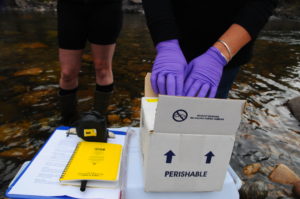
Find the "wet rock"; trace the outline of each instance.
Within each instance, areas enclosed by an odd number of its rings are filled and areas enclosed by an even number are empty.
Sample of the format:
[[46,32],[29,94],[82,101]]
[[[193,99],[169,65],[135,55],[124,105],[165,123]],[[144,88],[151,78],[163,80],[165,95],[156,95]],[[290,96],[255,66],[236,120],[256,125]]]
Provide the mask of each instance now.
[[140,117],[140,112],[136,111],[137,112],[133,112],[131,116],[132,119],[139,119]]
[[13,76],[17,76],[32,75],[38,75],[42,73],[44,71],[40,68],[36,67],[37,68],[32,68],[19,71],[17,71],[17,72],[13,74]]
[[47,31],[48,36],[53,37],[57,37],[57,31],[52,30],[48,30],[50,31]]
[[259,170],[260,173],[266,176],[269,176],[271,172],[272,172],[274,168],[263,167],[262,166]]
[[132,113],[131,118],[134,119],[139,119],[140,117],[140,106],[133,106],[131,109]]
[[26,121],[25,122],[21,122],[11,123],[5,124],[0,126],[0,130],[1,134],[0,138],[0,142],[5,142],[9,140],[19,138],[25,136],[25,133],[31,125],[31,123]]
[[134,106],[130,109],[134,112],[140,112],[140,106]]
[[268,188],[266,184],[262,181],[256,181],[254,182],[246,182],[246,183],[242,185],[241,189],[239,190],[240,194],[240,199],[265,199],[268,195]]
[[274,182],[276,182],[282,184],[294,184],[296,182],[300,181],[299,175],[298,177],[296,173],[295,174],[290,168],[283,164],[278,164],[269,176],[269,179]]
[[296,97],[292,99],[289,100],[286,104],[289,109],[294,116],[299,122],[300,120],[300,96]]
[[143,78],[147,75],[147,72],[143,72],[139,73],[139,76]]
[[270,156],[270,154],[266,154],[260,151],[252,150],[251,150],[246,153],[242,155],[245,157],[249,157],[252,162],[260,162],[266,160],[268,160]]
[[129,118],[125,118],[125,120],[124,118],[122,122],[126,124],[130,124],[132,122]]
[[4,169],[5,168],[5,164],[4,164],[3,160],[0,159],[0,170]]
[[121,121],[120,120],[120,116],[115,114],[111,115],[108,115],[108,121],[112,123],[117,122]]
[[256,154],[255,152],[251,158],[252,160],[260,162],[261,161],[268,160],[270,156],[270,155],[264,153],[259,151],[256,152]]
[[28,48],[30,49],[43,48],[47,48],[48,46],[40,42],[36,42],[32,43],[23,43],[19,44],[19,48],[23,48],[24,49]]
[[253,139],[255,137],[253,135],[249,134],[244,134],[240,136],[243,137],[245,139]]
[[292,191],[294,196],[296,197],[294,198],[300,199],[300,181],[299,181],[295,183],[294,183]]
[[8,157],[12,158],[27,159],[29,159],[33,154],[35,152],[30,149],[24,148],[13,148],[11,149],[10,149],[6,151],[0,152],[0,157],[4,157],[8,158]]
[[248,165],[243,168],[243,173],[248,176],[251,175],[255,174],[256,173],[260,170],[261,166],[261,164],[259,163],[253,163],[255,164]]
[[52,128],[53,127],[47,126],[40,126],[42,127],[38,130],[41,132],[51,132]]
[[268,185],[268,190],[274,190],[275,188],[276,187],[272,184],[268,184],[267,187]]
[[24,8],[28,6],[26,1],[22,0],[15,0],[16,5],[21,8]]
[[141,104],[141,99],[139,98],[134,98],[132,101],[133,105],[137,106]]
[[43,119],[39,119],[38,124],[42,126],[49,126],[49,118],[41,118]]
[[17,85],[13,86],[12,90],[16,92],[17,93],[23,93],[28,91],[29,90],[28,86],[22,85]]
[[117,107],[114,103],[113,105],[109,105],[107,109],[109,111],[113,111],[117,109]]
[[21,95],[21,99],[19,103],[21,105],[32,105],[37,103],[41,101],[42,101],[43,98],[50,95],[54,95],[55,93],[55,89],[47,89],[49,90],[44,90],[34,91],[26,93],[22,96]]
[[136,4],[141,4],[143,2],[140,0],[129,0],[131,3]]

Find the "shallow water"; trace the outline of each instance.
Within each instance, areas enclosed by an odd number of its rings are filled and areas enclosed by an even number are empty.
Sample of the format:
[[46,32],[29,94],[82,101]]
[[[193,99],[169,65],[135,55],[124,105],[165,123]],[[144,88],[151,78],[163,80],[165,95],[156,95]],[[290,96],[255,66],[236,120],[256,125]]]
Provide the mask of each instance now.
[[[57,61],[56,24],[55,14],[9,13],[1,13],[0,18],[0,138],[0,198],[3,196],[8,184],[15,174],[22,162],[30,160],[58,124],[59,115],[56,97],[56,92],[59,75],[59,66]],[[231,161],[233,167],[244,181],[263,180],[269,184],[274,184],[270,188],[269,198],[275,198],[279,196],[286,196],[290,194],[290,186],[284,186],[270,182],[265,174],[259,173],[251,177],[245,176],[242,171],[243,167],[248,164],[259,162],[265,167],[274,166],[279,163],[284,163],[300,175],[300,130],[299,123],[291,115],[284,105],[287,100],[300,94],[300,22],[282,20],[274,18],[266,27],[256,43],[253,60],[242,68],[230,94],[230,98],[247,99],[248,105],[243,115],[243,120],[239,130]],[[123,27],[114,58],[114,73],[116,88],[109,114],[109,126],[114,127],[133,125],[131,126],[139,126],[140,97],[143,96],[143,80],[146,72],[150,71],[154,56],[154,49],[146,27],[143,15],[133,14],[126,14]],[[91,63],[89,49],[87,48],[83,61],[83,65],[80,75],[79,106],[80,111],[90,110],[95,83],[94,70]]]

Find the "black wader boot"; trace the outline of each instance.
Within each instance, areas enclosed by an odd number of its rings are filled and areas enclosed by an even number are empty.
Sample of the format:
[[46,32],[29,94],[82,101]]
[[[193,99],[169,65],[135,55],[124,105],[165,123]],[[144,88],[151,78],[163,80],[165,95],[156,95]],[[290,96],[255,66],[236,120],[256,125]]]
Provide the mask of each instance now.
[[72,94],[63,95],[59,95],[60,104],[60,108],[62,119],[61,121],[63,125],[70,126],[74,125],[78,118],[77,105],[77,97],[76,93],[70,93]]
[[110,103],[111,95],[112,97],[112,91],[108,92],[104,92],[98,91],[96,89],[95,93],[94,106],[94,110],[99,112],[101,115],[106,116],[107,112],[107,109]]

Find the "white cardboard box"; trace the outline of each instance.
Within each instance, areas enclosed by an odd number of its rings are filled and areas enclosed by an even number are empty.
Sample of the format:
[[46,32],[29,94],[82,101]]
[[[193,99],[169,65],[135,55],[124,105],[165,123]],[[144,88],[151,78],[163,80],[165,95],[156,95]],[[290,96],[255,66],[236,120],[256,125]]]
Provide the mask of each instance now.
[[141,117],[141,144],[143,156],[144,170],[145,191],[162,192],[183,192],[216,191],[221,190],[224,182],[226,171],[228,167],[235,139],[235,134],[239,126],[245,101],[241,100],[216,99],[206,98],[181,97],[161,95],[158,97],[147,97],[153,95],[151,90],[149,93],[149,74],[145,82],[145,93],[146,97],[142,97]]

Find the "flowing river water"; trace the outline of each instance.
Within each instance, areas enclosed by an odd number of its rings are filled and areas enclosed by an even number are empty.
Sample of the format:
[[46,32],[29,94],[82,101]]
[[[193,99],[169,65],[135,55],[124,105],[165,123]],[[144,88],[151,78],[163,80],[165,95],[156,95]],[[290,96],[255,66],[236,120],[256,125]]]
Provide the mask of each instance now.
[[[300,95],[300,22],[272,18],[260,35],[254,50],[254,56],[250,63],[242,67],[230,94],[230,98],[247,100],[247,106],[243,114],[242,122],[238,131],[231,161],[231,165],[243,181],[247,182],[261,180],[268,184],[269,192],[268,198],[277,198],[283,196],[290,196],[291,186],[274,183],[268,179],[266,172],[261,172],[247,177],[242,170],[246,165],[259,162],[267,170],[280,163],[286,164],[300,176],[300,130],[299,123],[290,113],[284,104],[287,100]],[[57,60],[56,23],[56,15],[51,13],[26,13],[10,12],[0,14],[0,197],[4,197],[4,193],[9,183],[23,162],[32,158],[59,123],[59,109],[56,96],[59,76],[59,65]],[[109,111],[109,127],[132,126],[139,126],[140,97],[143,96],[143,86],[145,73],[150,71],[155,54],[143,15],[139,14],[125,14],[123,29],[120,36],[113,63],[115,83],[115,91]],[[95,78],[89,48],[87,48],[83,58],[83,65],[80,74],[79,103],[79,111],[88,111],[92,104]]]

